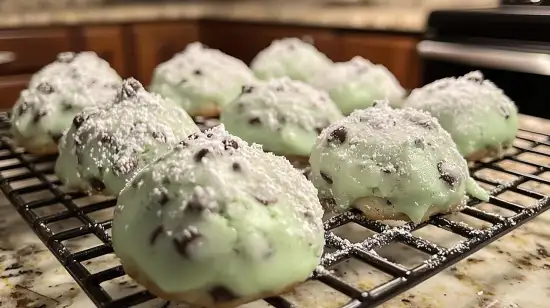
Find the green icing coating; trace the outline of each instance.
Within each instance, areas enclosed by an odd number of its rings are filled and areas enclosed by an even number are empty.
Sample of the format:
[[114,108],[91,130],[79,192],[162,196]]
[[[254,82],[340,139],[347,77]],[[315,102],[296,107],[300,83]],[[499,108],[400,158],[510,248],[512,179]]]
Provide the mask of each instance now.
[[492,149],[501,152],[503,148],[510,146],[515,138],[518,128],[518,110],[514,103],[494,83],[483,79],[481,72],[475,71],[458,78],[447,78],[436,81],[419,89],[413,90],[406,102],[406,106],[426,111],[436,118],[444,129],[450,133],[457,146],[460,153],[466,157],[481,150]]
[[70,126],[75,115],[87,107],[107,104],[112,100],[121,81],[117,73],[110,67],[108,63],[92,52],[76,53],[60,53],[56,61],[44,67],[31,78],[28,88],[22,91],[18,100],[13,107],[11,115],[11,130],[14,135],[37,147],[47,147],[51,144],[54,148],[61,136]]
[[112,104],[95,108],[88,108],[74,118],[71,126],[65,136],[61,139],[59,147],[59,156],[56,163],[55,170],[58,177],[66,186],[92,192],[100,192],[104,194],[116,196],[139,170],[152,161],[167,152],[180,141],[199,130],[190,117],[174,103],[163,100],[160,96],[146,92],[139,82],[131,78],[124,82]]
[[149,90],[160,94],[175,102],[193,116],[199,115],[210,110],[214,110],[230,102],[239,95],[243,84],[251,82],[255,80],[253,73],[242,61],[225,54],[218,50],[204,47],[201,43],[195,42],[187,46],[185,50],[175,55],[172,59],[159,65],[154,72]]
[[130,265],[154,283],[165,293],[178,293],[190,291],[208,291],[218,287],[225,288],[238,297],[252,297],[268,291],[276,291],[307,279],[319,263],[324,244],[324,232],[322,222],[323,210],[317,198],[317,191],[309,181],[285,159],[262,151],[258,145],[249,146],[239,138],[229,135],[221,125],[208,131],[191,136],[185,143],[142,170],[120,194],[115,212],[112,232],[114,249],[125,267]]
[[319,133],[327,126],[344,117],[325,92],[316,89],[300,81],[293,81],[286,77],[244,86],[242,93],[237,99],[223,108],[220,119],[228,131],[250,143],[257,143],[263,145],[264,150],[280,155],[308,157],[312,147]]
[[256,55],[251,64],[251,68],[255,74],[260,79],[265,80],[284,77],[288,77],[294,80],[307,81],[314,76],[321,72],[330,68],[333,63],[327,56],[320,52],[312,45],[297,38],[283,38],[285,39],[275,40],[266,48]]
[[392,107],[400,107],[403,103],[406,92],[392,73],[387,68],[382,65],[376,65],[361,57],[357,56],[347,62],[335,63],[327,72],[322,72],[309,82],[314,86],[328,92],[330,96],[340,109],[344,115],[348,115],[356,109],[363,109],[372,106],[375,100],[387,99]]
[[404,214],[415,222],[420,222],[428,211],[443,212],[466,201],[466,193],[484,201],[488,201],[489,195],[470,178],[466,161],[461,156],[448,133],[427,113],[409,108],[399,109],[391,109],[386,102],[378,102],[375,107],[355,111],[349,116],[325,129],[317,140],[310,157],[311,170],[310,179],[319,190],[319,198],[332,201],[326,203],[330,210],[342,211],[354,206],[366,206],[357,202],[380,199],[390,212]]

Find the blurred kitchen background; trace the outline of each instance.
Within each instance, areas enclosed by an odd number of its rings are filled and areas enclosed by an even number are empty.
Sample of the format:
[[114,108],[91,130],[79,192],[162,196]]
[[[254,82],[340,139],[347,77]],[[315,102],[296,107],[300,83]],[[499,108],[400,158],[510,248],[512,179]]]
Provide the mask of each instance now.
[[8,108],[13,104],[33,73],[54,59],[56,54],[63,51],[93,50],[107,60],[123,76],[133,76],[147,85],[156,65],[169,59],[191,42],[198,41],[248,62],[274,39],[285,37],[301,37],[314,43],[316,47],[335,61],[346,61],[357,55],[384,65],[394,73],[404,87],[413,89],[438,78],[461,75],[472,70],[480,70],[502,88],[520,107],[522,113],[550,118],[550,108],[544,108],[550,97],[550,62],[549,57],[550,43],[550,0],[270,0],[148,0],[0,0],[0,108]]

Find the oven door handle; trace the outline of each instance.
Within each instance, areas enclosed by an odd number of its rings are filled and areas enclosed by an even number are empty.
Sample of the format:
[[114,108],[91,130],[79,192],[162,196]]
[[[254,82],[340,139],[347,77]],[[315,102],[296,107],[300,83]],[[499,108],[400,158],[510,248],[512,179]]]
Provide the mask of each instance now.
[[424,40],[417,44],[417,50],[420,56],[427,59],[441,60],[460,63],[487,68],[497,69],[528,73],[550,76],[550,54],[522,51],[515,51],[475,45],[432,41],[428,40]]

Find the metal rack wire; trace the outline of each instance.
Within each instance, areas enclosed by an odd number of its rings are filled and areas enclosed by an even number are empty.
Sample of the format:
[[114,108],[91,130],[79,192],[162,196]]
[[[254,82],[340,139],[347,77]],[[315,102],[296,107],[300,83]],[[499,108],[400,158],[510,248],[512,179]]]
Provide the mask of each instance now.
[[[327,248],[321,264],[326,270],[318,270],[312,278],[346,295],[352,299],[341,308],[374,307],[413,287],[468,256],[545,211],[550,207],[549,197],[543,193],[522,186],[529,181],[540,185],[550,185],[550,181],[541,175],[550,170],[546,163],[521,157],[526,153],[550,158],[550,151],[539,150],[538,146],[550,146],[550,134],[521,130],[518,140],[526,142],[528,146],[515,145],[513,154],[502,159],[476,163],[470,170],[477,181],[493,186],[490,204],[514,213],[507,217],[480,209],[478,200],[472,200],[461,213],[485,222],[491,226],[484,228],[476,228],[447,216],[436,216],[424,223],[416,225],[411,223],[394,226],[365,219],[361,214],[353,210],[331,218],[325,222]],[[55,161],[55,156],[36,157],[24,153],[10,142],[8,130],[9,124],[5,115],[0,114],[0,163],[10,160],[12,164],[0,164],[0,189],[55,256],[98,307],[129,307],[152,300],[154,296],[144,290],[119,298],[113,298],[100,284],[126,275],[120,265],[104,268],[92,274],[82,263],[94,258],[113,253],[109,232],[111,220],[98,221],[89,216],[95,212],[112,208],[117,203],[114,199],[82,205],[76,204],[75,200],[86,196],[80,193],[64,192],[59,182],[53,175],[53,163],[47,168],[38,167],[45,163]],[[351,258],[364,262],[390,276],[389,280],[367,290],[363,290],[331,272],[331,268]],[[425,261],[412,268],[388,260],[377,254],[375,250],[393,243],[400,243],[429,255]],[[465,239],[449,249],[415,235],[414,232],[428,226],[437,227],[461,236]],[[352,223],[370,230],[373,234],[354,244],[336,234],[335,229]],[[85,235],[94,235],[102,242],[99,246],[72,253],[64,242]],[[514,180],[505,184],[476,174],[484,168],[514,176]],[[532,206],[527,207],[497,196],[504,192],[512,192],[537,200]],[[81,226],[59,232],[52,231],[48,224],[77,218]],[[533,171],[529,173],[504,168],[501,164],[505,159],[531,167]],[[272,297],[264,300],[275,307],[296,307],[286,297]],[[37,215],[35,210],[54,205],[62,205],[60,210],[44,216]],[[48,191],[50,196],[28,202],[23,196],[41,191]],[[19,187],[15,184],[24,180],[34,180],[35,184]],[[5,176],[5,171],[25,169],[15,175]]]

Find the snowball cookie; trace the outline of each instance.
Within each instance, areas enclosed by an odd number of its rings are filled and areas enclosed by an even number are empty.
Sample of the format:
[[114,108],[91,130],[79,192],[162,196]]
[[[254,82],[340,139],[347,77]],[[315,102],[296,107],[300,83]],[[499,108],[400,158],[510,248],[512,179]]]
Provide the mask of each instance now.
[[406,92],[395,77],[387,68],[382,65],[376,65],[361,57],[358,56],[347,62],[336,63],[326,72],[321,73],[311,80],[310,84],[320,89],[327,91],[333,100],[344,114],[348,115],[356,109],[363,109],[372,106],[375,100],[387,99],[392,107],[396,108],[402,105]]
[[233,102],[223,107],[220,119],[228,131],[250,143],[257,143],[263,145],[264,150],[273,152],[279,155],[299,157],[308,157],[318,135],[327,126],[344,117],[325,92],[316,89],[300,81],[293,81],[286,77],[279,79],[275,79],[243,87],[242,94]]
[[481,72],[475,71],[458,78],[447,78],[436,81],[419,89],[413,90],[406,102],[406,106],[426,111],[437,118],[442,127],[449,132],[457,146],[460,153],[469,160],[476,160],[486,157],[502,156],[506,149],[512,145],[518,130],[518,110],[514,103],[494,84],[488,80],[484,80]]
[[60,154],[56,163],[55,170],[58,177],[67,187],[80,189],[92,193],[99,193],[116,196],[134,174],[144,166],[168,151],[176,144],[191,134],[198,131],[198,128],[187,114],[174,103],[163,100],[159,95],[147,93],[136,79],[127,79],[123,84],[113,104],[106,107],[88,108],[74,118],[70,129],[60,142]]
[[258,145],[248,146],[246,142],[227,133],[221,125],[202,133],[194,134],[179,147],[142,170],[120,194],[115,212],[112,231],[114,251],[121,260],[126,273],[155,294],[165,299],[186,302],[199,307],[233,307],[243,303],[285,292],[295,285],[307,279],[319,263],[324,244],[324,232],[322,222],[323,210],[317,198],[317,191],[310,182],[285,159],[263,151]]
[[469,175],[466,161],[461,156],[448,133],[427,113],[409,108],[401,109],[391,109],[386,102],[379,102],[376,107],[355,111],[349,116],[325,129],[317,140],[310,157],[311,171],[310,178],[319,191],[319,196],[326,207],[331,210],[342,211],[352,207],[360,209],[369,219],[384,220],[410,220],[417,223],[436,213],[444,213],[460,209],[467,199],[466,193],[487,202],[490,196]]
[[57,144],[64,131],[68,129],[74,116],[86,107],[102,105],[112,100],[121,82],[120,78],[107,62],[99,58],[95,53],[86,52],[81,54],[65,53],[59,55],[57,61],[48,65],[38,72],[31,78],[28,88],[22,91],[11,112],[11,132],[17,144],[33,154],[51,154],[57,152]]
[[182,52],[176,55],[170,60],[161,64],[155,69],[150,90],[175,101],[192,116],[214,117],[219,115],[220,107],[230,102],[238,96],[243,84],[252,82],[255,78],[250,69],[241,61],[217,50],[208,48],[197,42],[191,44]]
[[273,41],[270,46],[261,51],[251,62],[251,67],[257,77],[264,80],[282,77],[288,77],[294,80],[307,81],[316,74],[329,68],[333,64],[331,60],[312,45],[305,42],[297,38],[286,38]]

